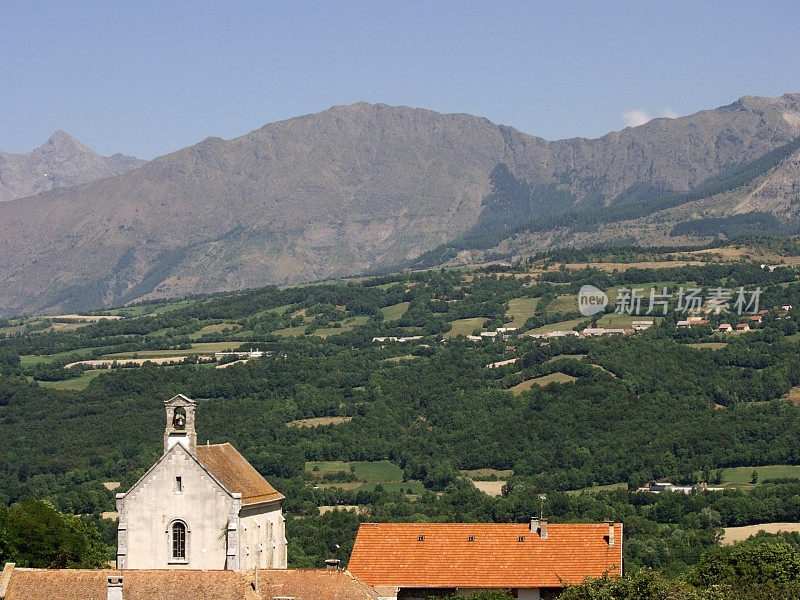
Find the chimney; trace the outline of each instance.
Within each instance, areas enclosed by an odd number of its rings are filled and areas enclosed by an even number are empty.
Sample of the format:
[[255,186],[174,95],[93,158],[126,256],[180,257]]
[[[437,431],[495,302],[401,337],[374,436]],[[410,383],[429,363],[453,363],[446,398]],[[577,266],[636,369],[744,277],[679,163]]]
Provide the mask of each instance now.
[[607,523],[609,527],[608,536],[608,541],[609,547],[613,547],[616,545],[615,534],[615,527],[614,529],[615,524],[613,520],[608,520],[604,522]]
[[332,558],[330,559],[326,559],[325,561],[326,569],[329,570],[338,570],[340,562],[340,560],[338,559]]
[[107,600],[123,600],[123,575],[109,575],[107,578]]
[[530,532],[532,533],[536,533],[538,532],[539,524],[539,519],[537,518],[532,518],[530,524]]
[[539,534],[541,539],[547,539],[548,537],[547,526],[547,520],[543,519],[540,519],[539,526]]

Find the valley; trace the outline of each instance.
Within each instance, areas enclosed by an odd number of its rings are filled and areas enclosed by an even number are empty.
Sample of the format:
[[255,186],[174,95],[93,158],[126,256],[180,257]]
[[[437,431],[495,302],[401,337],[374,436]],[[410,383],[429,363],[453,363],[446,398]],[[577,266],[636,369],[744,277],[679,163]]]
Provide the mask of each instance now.
[[[32,496],[49,500],[61,511],[98,515],[98,526],[110,535],[113,498],[104,481],[129,486],[157,456],[160,402],[166,394],[188,393],[203,405],[197,436],[213,441],[230,439],[285,494],[290,566],[316,566],[337,544],[345,562],[359,521],[408,519],[514,521],[543,509],[553,521],[612,517],[648,525],[629,529],[625,550],[627,563],[677,574],[693,567],[701,553],[714,548],[720,528],[800,520],[789,498],[800,492],[795,439],[800,433],[800,410],[792,399],[799,383],[797,314],[800,296],[796,246],[779,239],[756,239],[701,250],[609,249],[559,250],[516,264],[426,271],[296,287],[274,287],[187,299],[157,300],[78,315],[16,317],[0,320],[0,500],[7,504]],[[760,288],[760,314],[705,313],[705,324],[681,328],[677,289]],[[673,290],[666,316],[620,314],[616,308],[628,288]],[[675,494],[644,494],[635,490],[653,480],[724,487],[726,492],[700,492],[675,505]],[[588,283],[608,292],[609,307],[589,318],[578,311],[577,291]],[[749,333],[717,333],[718,322],[754,323]],[[640,332],[631,327],[644,319],[653,322]]]

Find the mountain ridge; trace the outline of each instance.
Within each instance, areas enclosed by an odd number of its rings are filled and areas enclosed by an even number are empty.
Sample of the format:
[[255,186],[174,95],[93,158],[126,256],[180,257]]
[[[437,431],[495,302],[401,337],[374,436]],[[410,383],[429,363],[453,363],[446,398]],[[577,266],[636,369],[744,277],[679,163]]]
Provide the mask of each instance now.
[[105,158],[62,130],[57,130],[41,146],[27,153],[8,153],[0,150],[0,202],[8,201],[31,196],[54,189],[93,181],[122,173],[142,165],[147,161],[118,153]]
[[557,210],[607,205],[641,185],[682,192],[721,172],[757,158],[800,136],[800,94],[788,94],[776,99],[744,97],[726,106],[675,119],[658,119],[597,138],[548,141],[481,117],[362,102],[273,123],[231,140],[209,138],[149,162],[135,170],[103,180],[0,204],[0,312],[73,309],[127,300],[237,289],[273,283],[288,284],[356,274],[385,265],[402,264],[462,234],[478,222],[491,189],[490,172],[502,162],[515,177],[539,190],[554,189],[560,193]]

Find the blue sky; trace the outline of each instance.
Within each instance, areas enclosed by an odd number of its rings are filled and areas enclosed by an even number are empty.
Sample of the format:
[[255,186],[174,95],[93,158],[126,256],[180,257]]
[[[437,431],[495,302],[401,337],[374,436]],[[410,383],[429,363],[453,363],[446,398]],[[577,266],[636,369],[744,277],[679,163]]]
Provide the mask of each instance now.
[[149,159],[200,141],[207,136],[234,137],[275,121],[363,100],[479,115],[550,140],[576,136],[595,137],[651,116],[682,115],[730,103],[742,95],[775,96],[800,89],[800,2],[612,2],[352,2],[149,2],[20,2],[0,0],[0,150],[25,153],[43,143],[57,128],[66,131],[102,154],[121,152]]

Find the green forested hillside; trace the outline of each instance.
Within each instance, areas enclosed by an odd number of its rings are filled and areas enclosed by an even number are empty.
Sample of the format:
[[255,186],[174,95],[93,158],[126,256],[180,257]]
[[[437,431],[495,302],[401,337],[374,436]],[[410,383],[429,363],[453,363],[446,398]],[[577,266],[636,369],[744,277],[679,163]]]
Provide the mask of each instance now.
[[[607,205],[601,195],[596,202],[586,197],[576,204],[577,198],[564,186],[554,184],[534,186],[516,178],[503,163],[498,164],[489,175],[493,190],[482,202],[483,208],[477,223],[460,237],[423,254],[413,264],[420,267],[431,267],[445,262],[462,249],[490,249],[511,236],[524,232],[543,232],[565,230],[572,232],[595,232],[599,226],[634,220],[744,187],[776,167],[800,148],[800,137],[754,160],[733,166],[706,180],[687,192],[666,191],[641,182],[633,185]],[[719,234],[731,239],[757,235],[796,235],[798,231],[796,224],[777,219],[774,214],[753,211],[725,218],[706,218],[686,220],[675,224],[670,235],[695,235],[705,239],[712,239]]]
[[[58,510],[83,514],[113,510],[113,494],[101,483],[119,481],[125,489],[161,454],[164,400],[180,392],[198,400],[198,439],[229,441],[285,494],[292,565],[317,565],[340,544],[345,561],[359,520],[452,520],[525,521],[540,510],[538,494],[547,493],[544,511],[553,520],[618,520],[626,523],[626,558],[630,567],[649,566],[671,574],[690,568],[715,543],[718,527],[800,518],[800,481],[763,482],[716,493],[651,495],[633,491],[651,480],[725,482],[723,468],[800,464],[800,408],[794,402],[800,382],[800,344],[796,322],[800,300],[800,277],[784,251],[785,265],[770,271],[750,261],[727,262],[712,253],[696,255],[668,252],[622,269],[552,267],[552,261],[582,256],[551,256],[533,264],[468,272],[442,271],[395,275],[359,282],[258,290],[172,302],[154,302],[106,311],[110,319],[88,324],[43,317],[0,320],[0,503],[10,505],[29,499],[48,499]],[[671,311],[646,332],[616,337],[542,339],[525,334],[550,329],[579,329],[632,317],[614,313],[614,300],[626,288],[698,287],[707,295],[714,289],[760,288],[764,319],[747,334],[714,334],[717,322],[751,321],[733,312],[709,316],[711,323],[689,329],[675,327],[680,314]],[[586,283],[608,291],[612,305],[592,319],[579,315],[575,293]],[[267,355],[220,368],[213,351],[257,348]],[[504,480],[502,496],[492,498],[474,488],[470,477]],[[488,333],[513,321],[517,330],[474,342],[463,334]],[[98,374],[88,364],[66,365],[88,359],[105,360],[113,367]],[[606,260],[632,258],[637,250],[606,250]],[[571,383],[535,384],[544,376],[557,374]],[[172,356],[182,364],[139,363]],[[357,506],[359,513],[333,510]],[[614,484],[615,491],[591,489]]]

